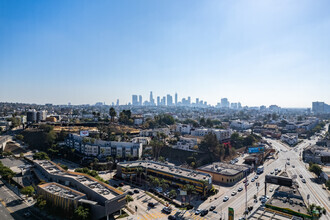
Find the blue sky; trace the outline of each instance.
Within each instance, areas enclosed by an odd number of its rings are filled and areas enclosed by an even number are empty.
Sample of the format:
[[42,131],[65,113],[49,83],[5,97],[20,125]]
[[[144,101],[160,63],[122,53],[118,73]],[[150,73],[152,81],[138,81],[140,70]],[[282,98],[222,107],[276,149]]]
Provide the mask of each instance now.
[[131,102],[131,94],[141,94],[145,100],[153,90],[154,96],[178,93],[180,98],[190,95],[194,101],[197,96],[211,104],[218,103],[223,96],[234,102],[239,101],[244,105],[254,106],[276,104],[285,107],[310,107],[312,101],[318,100],[330,103],[330,22],[330,1],[267,1],[263,0],[237,1],[164,0],[136,1],[127,0],[109,1],[84,1],[80,0],[60,1],[28,1],[2,0],[0,6],[0,101],[33,103],[76,104],[103,102],[109,104],[119,98],[121,103]]

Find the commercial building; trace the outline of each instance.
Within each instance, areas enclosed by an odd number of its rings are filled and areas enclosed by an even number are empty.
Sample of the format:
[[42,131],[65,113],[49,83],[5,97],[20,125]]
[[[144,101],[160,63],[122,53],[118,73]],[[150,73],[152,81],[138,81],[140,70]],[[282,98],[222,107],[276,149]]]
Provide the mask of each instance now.
[[[73,199],[75,198],[78,202],[89,206],[92,213],[92,219],[99,219],[110,215],[115,212],[123,208],[126,204],[125,198],[126,194],[121,191],[90,176],[86,174],[68,171],[66,171],[51,161],[43,160],[33,160],[34,166],[34,171],[36,175],[40,181],[51,182],[55,182],[60,184],[75,190],[71,192],[63,191],[67,193],[67,194],[60,193],[58,194],[55,189],[50,190],[48,187],[48,191],[46,187],[53,184],[47,185],[41,189],[48,192],[43,193],[47,193],[50,194],[51,192],[55,196],[61,196],[64,198],[73,193]],[[67,190],[68,189],[59,185],[54,185],[59,188],[59,190],[63,189]],[[75,201],[68,201],[60,204],[74,203],[74,205]],[[84,193],[87,199],[82,199],[84,198]],[[76,191],[81,192],[82,194],[77,193]]]
[[106,157],[109,156],[124,158],[131,157],[136,158],[140,158],[142,154],[142,143],[123,142],[109,141],[105,141],[98,139],[94,139],[86,137],[81,136],[76,134],[69,134],[66,140],[66,144],[68,147],[76,149],[79,152],[88,156]]
[[298,143],[298,134],[296,133],[288,133],[286,134],[282,134],[281,137],[281,141],[286,143],[290,145],[291,146],[292,146]]
[[224,184],[229,185],[233,185],[235,184],[248,175],[252,170],[251,166],[247,165],[239,165],[220,162],[217,162],[210,164],[197,168],[197,170],[205,173],[209,173],[212,177],[213,183]]
[[53,205],[53,206],[60,207],[65,210],[73,213],[73,212],[77,207],[79,204],[79,200],[82,199],[87,199],[86,195],[85,194],[55,182],[49,182],[51,183],[47,183],[40,185],[38,185],[36,190],[38,195],[42,195],[46,199],[48,204],[49,203]]
[[137,168],[142,168],[142,172],[147,175],[151,175],[157,177],[162,178],[171,185],[175,185],[182,188],[187,184],[194,185],[196,189],[196,191],[201,193],[206,194],[208,190],[212,188],[212,176],[204,172],[194,171],[196,170],[187,169],[175,166],[172,164],[161,163],[152,161],[132,161],[128,162],[122,162],[117,164],[117,175],[125,179],[129,179],[137,175]]
[[313,145],[313,146],[306,147],[303,151],[302,155],[303,161],[307,163],[311,162],[319,164],[323,164],[327,165],[328,163],[330,166],[330,148]]
[[330,111],[330,105],[327,104],[323,102],[313,102],[312,105],[312,109],[313,113],[317,114],[320,113],[329,113]]

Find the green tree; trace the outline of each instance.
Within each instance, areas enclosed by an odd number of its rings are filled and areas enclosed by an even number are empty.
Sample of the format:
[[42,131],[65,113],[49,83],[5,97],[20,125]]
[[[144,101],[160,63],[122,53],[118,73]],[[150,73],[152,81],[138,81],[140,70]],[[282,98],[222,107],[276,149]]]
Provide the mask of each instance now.
[[313,164],[309,167],[309,171],[314,173],[318,176],[320,176],[321,172],[322,174],[322,169],[319,165],[315,164]]
[[133,197],[129,195],[126,195],[126,202],[128,203],[132,201],[134,201]]
[[163,162],[165,162],[165,158],[162,156],[161,155],[158,159],[158,161]]
[[23,141],[24,137],[23,135],[19,134],[18,134],[15,136],[17,140]]
[[175,198],[177,195],[177,193],[175,189],[172,189],[169,193],[169,197],[171,198]]
[[89,218],[90,214],[90,212],[88,208],[84,208],[83,206],[78,206],[78,207],[74,212],[77,218],[80,219],[85,220]]
[[195,187],[193,185],[187,184],[185,186],[184,184],[183,190],[185,190],[186,191],[189,198],[189,205],[191,201],[191,196],[194,191],[195,191]]
[[43,152],[38,152],[33,155],[33,159],[38,160],[50,160],[50,159],[47,153]]
[[20,190],[22,194],[29,196],[32,196],[33,195],[35,191],[33,187],[32,186],[29,186],[25,187]]
[[109,110],[109,114],[111,119],[111,122],[114,122],[114,117],[116,116],[116,112],[114,108],[112,106]]
[[161,150],[165,145],[164,142],[162,142],[157,140],[152,140],[150,143],[151,148],[152,146],[152,152],[154,157],[157,159],[159,158]]

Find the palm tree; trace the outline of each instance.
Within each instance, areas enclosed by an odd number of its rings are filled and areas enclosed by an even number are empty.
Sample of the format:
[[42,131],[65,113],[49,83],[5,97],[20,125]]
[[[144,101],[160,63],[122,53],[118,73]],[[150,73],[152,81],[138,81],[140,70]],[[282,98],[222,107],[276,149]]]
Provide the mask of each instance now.
[[114,120],[115,115],[116,117],[116,112],[114,108],[112,106],[109,110],[109,114],[111,118],[111,122],[115,121]]
[[191,196],[194,191],[195,191],[195,187],[193,185],[187,184],[186,185],[185,184],[183,188],[187,193],[187,194],[189,197],[189,204],[190,206]]
[[141,177],[139,179],[140,179],[139,182],[141,185],[141,178],[143,172],[143,168],[139,167],[136,169],[137,176]]

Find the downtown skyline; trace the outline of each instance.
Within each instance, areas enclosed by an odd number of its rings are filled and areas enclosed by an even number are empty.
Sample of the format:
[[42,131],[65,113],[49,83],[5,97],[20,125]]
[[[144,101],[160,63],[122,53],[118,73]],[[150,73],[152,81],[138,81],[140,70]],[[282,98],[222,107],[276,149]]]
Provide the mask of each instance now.
[[275,1],[240,1],[236,3],[215,1],[168,1],[164,2],[142,1],[127,3],[115,1],[88,2],[74,1],[34,1],[33,3],[24,1],[1,1],[0,23],[5,24],[0,26],[0,76],[1,80],[0,95],[0,102],[43,103],[65,104],[69,102],[73,104],[93,104],[99,100],[109,104],[119,99],[121,104],[131,102],[131,94],[140,94],[144,97],[149,97],[149,90],[161,96],[177,92],[182,97],[200,98],[215,106],[223,96],[249,106],[270,105],[274,104],[284,107],[311,107],[312,101],[323,101],[330,104],[328,88],[330,81],[330,43],[327,37],[330,33],[330,17],[328,10],[330,2],[324,1],[287,1],[279,3]]

